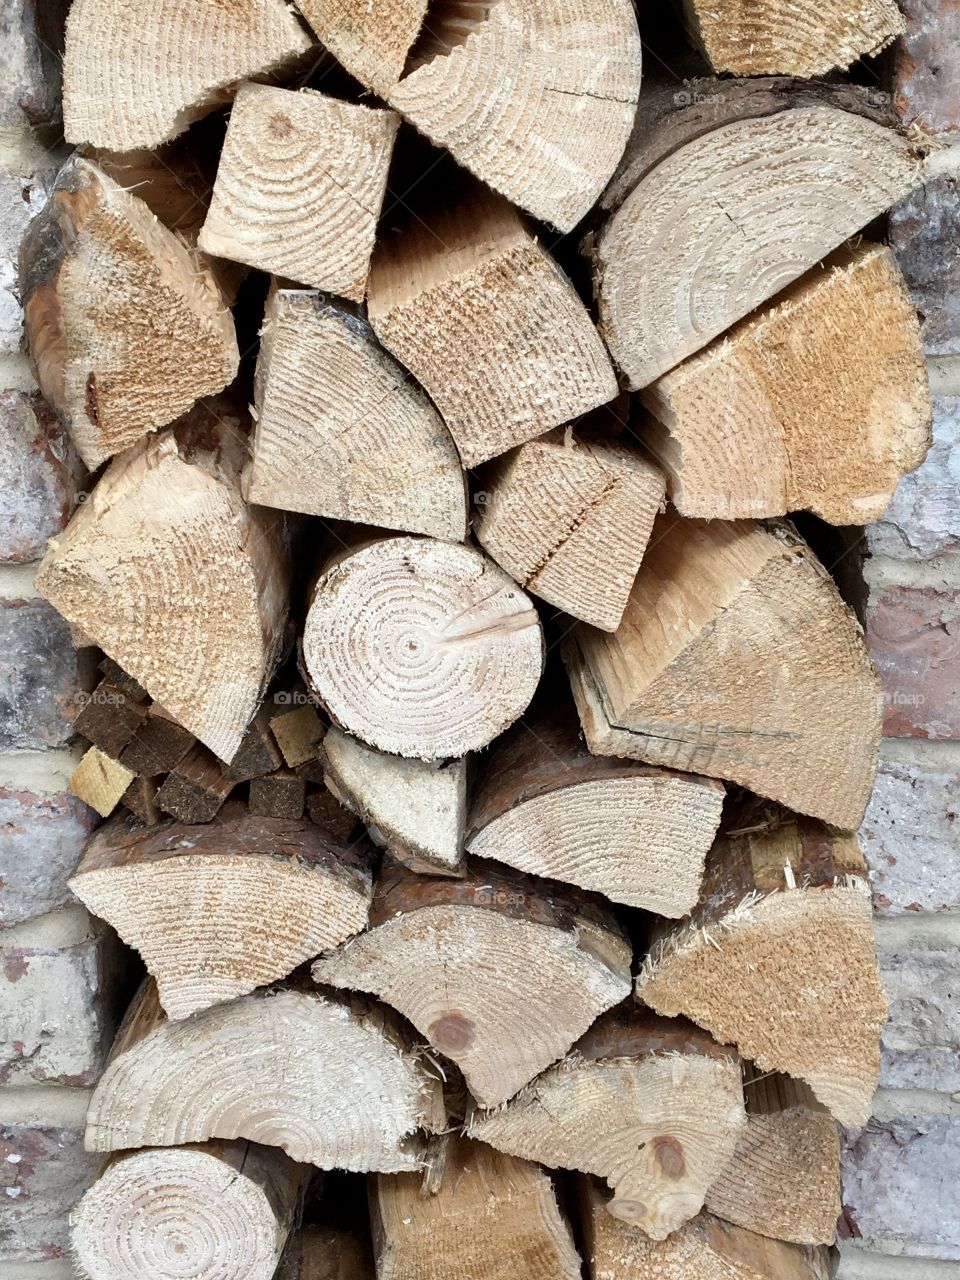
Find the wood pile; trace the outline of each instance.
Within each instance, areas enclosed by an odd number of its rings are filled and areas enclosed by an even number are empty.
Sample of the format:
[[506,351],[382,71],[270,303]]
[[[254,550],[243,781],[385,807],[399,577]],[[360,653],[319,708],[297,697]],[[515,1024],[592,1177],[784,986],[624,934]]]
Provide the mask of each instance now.
[[137,952],[147,970],[88,1108],[86,1145],[105,1161],[73,1216],[75,1259],[88,1280],[700,1280],[826,1280],[839,1206],[839,1129],[869,1116],[886,1008],[875,959],[866,869],[855,838],[876,773],[882,697],[855,614],[790,517],[845,527],[875,519],[930,445],[930,399],[916,318],[878,220],[922,180],[922,148],[895,126],[884,96],[849,80],[811,81],[881,50],[903,26],[892,0],[684,0],[681,25],[646,16],[645,46],[687,37],[682,79],[641,68],[641,32],[632,0],[297,0],[74,0],[66,32],[64,118],[71,155],[24,244],[20,282],[36,376],[92,473],[69,527],[51,543],[36,580],[90,659],[73,726],[86,747],[70,788],[102,817],[69,884]]

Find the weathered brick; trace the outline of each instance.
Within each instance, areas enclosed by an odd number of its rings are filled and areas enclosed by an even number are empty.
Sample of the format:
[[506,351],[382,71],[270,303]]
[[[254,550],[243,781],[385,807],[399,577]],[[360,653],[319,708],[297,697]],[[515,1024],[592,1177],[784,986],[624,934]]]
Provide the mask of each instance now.
[[95,824],[96,816],[86,805],[61,788],[46,794],[18,786],[5,786],[0,783],[0,928],[6,928],[54,910],[73,900],[65,881],[78,863],[85,840]]
[[19,246],[29,221],[44,207],[55,168],[52,163],[49,168],[25,176],[8,170],[0,169],[0,353],[20,350],[23,333],[23,315],[17,287]]
[[47,540],[63,529],[70,515],[80,475],[79,462],[65,430],[42,396],[16,391],[0,392],[0,563],[22,563],[37,559],[45,552]]
[[899,0],[908,28],[897,46],[894,101],[897,112],[904,124],[917,124],[927,132],[934,134],[960,130],[960,10],[954,0]]
[[936,176],[891,210],[889,222],[891,244],[917,307],[923,317],[922,329],[925,348],[929,353],[941,355],[960,353],[960,180]]
[[960,589],[887,585],[873,591],[867,610],[867,645],[882,677],[885,704],[884,733],[890,737],[916,737],[936,739],[960,739]]
[[30,750],[66,744],[73,733],[69,721],[77,690],[77,661],[68,626],[52,607],[42,600],[4,600],[0,601],[0,750]]
[[69,0],[4,0],[0,7],[0,78],[4,86],[0,111],[0,126],[32,125],[37,126],[55,123],[60,117],[60,59],[57,52],[62,46],[63,24]]
[[82,1120],[71,1125],[29,1122],[7,1123],[0,1122],[0,1232],[0,1261],[25,1263],[65,1257],[69,1248],[68,1214],[94,1177],[100,1156],[84,1151]]
[[901,479],[884,519],[866,529],[870,552],[908,560],[928,559],[960,549],[960,396],[934,396],[933,443],[925,461],[919,468]]
[[883,1046],[892,1051],[912,1053],[918,1051],[956,1049],[960,1044],[960,1003],[956,998],[960,985],[960,949],[942,940],[938,945],[885,948],[882,933],[878,936],[878,955],[882,978],[889,1002],[889,1018],[882,1035]]
[[960,1092],[960,1048],[940,1048],[911,1050],[896,1050],[883,1046],[881,1059],[880,1086],[885,1088],[923,1090],[952,1094]]

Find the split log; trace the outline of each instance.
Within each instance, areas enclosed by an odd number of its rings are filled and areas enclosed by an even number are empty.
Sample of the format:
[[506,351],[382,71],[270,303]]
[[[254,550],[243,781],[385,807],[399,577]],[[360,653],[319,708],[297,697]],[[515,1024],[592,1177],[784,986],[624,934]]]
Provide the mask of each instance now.
[[252,817],[238,800],[225,807],[216,823],[200,826],[168,821],[147,831],[126,819],[116,819],[94,833],[69,884],[75,894],[96,916],[108,921],[127,944],[138,951],[158,985],[160,1003],[172,1021],[182,1019],[203,1008],[233,999],[282,978],[326,948],[342,943],[366,925],[372,893],[371,863],[364,848],[356,849],[310,822]]
[[75,0],[68,17],[64,66],[64,125],[68,143],[89,143],[115,152],[154,147],[184,131],[192,122],[229,101],[239,81],[288,69],[314,47],[291,8],[281,0],[247,0],[242,4],[212,4],[199,0],[158,0],[131,15],[123,0]]
[[502,0],[497,4],[439,4],[431,13],[425,37],[415,52],[413,71],[391,89],[386,98],[437,146],[442,146],[477,177],[538,218],[567,233],[591,210],[619,163],[634,122],[641,80],[641,41],[632,0],[548,0]]
[[779,1074],[762,1074],[752,1067],[745,1071],[744,1088],[747,1122],[730,1163],[710,1187],[704,1203],[707,1209],[720,1218],[758,1233],[794,1243],[832,1244],[841,1209],[840,1166],[840,1142],[836,1123],[804,1082]]
[[683,0],[683,10],[688,30],[715,70],[740,75],[788,75],[802,77],[824,75],[832,70],[846,68],[863,56],[875,56],[905,30],[905,20],[894,0],[858,0],[854,5],[834,0],[812,6],[800,0],[785,5],[780,0]]
[[374,842],[387,850],[393,859],[421,874],[462,875],[467,779],[465,759],[437,762],[398,758],[369,748],[333,727],[326,733],[321,752],[326,786],[337,799],[360,817]]
[[105,753],[117,758],[146,719],[148,707],[148,699],[132,700],[119,688],[103,679],[94,690],[82,697],[79,710],[73,719],[73,726],[77,733]]
[[376,887],[368,931],[316,961],[312,969],[314,980],[337,987],[372,992],[401,1011],[437,1051],[458,1065],[474,1098],[488,1108],[502,1103],[563,1054],[600,1014],[622,1000],[630,987],[631,948],[612,915],[603,907],[556,886],[486,867],[474,867],[464,880],[419,877],[401,868],[384,871]]
[[344,1000],[292,990],[261,991],[200,1011],[182,1022],[165,1020],[153,984],[147,983],[129,1010],[89,1106],[85,1142],[88,1150],[105,1151],[206,1141],[209,1137],[240,1138],[282,1148],[293,1159],[325,1168],[393,1172],[418,1169],[419,1144],[413,1136],[435,1107],[438,1081],[424,1069],[421,1059],[389,1012],[356,998]]
[[[644,387],[791,283],[916,186],[922,177],[918,156],[904,137],[876,120],[865,89],[806,88],[794,95],[776,80],[742,88],[734,81],[706,80],[678,93],[672,85],[672,112],[645,114],[603,203],[613,211],[592,252],[602,330],[612,354],[633,390]],[[721,104],[704,112],[697,101],[701,93]]]
[[413,1277],[482,1276],[486,1280],[580,1280],[580,1260],[550,1177],[536,1166],[458,1137],[449,1139],[441,1184],[434,1195],[423,1195],[420,1175],[407,1173],[371,1179],[370,1202],[378,1280],[409,1280]]
[[124,806],[144,825],[153,826],[160,820],[160,813],[156,801],[157,786],[153,778],[137,776],[132,780],[121,798],[120,803]]
[[353,0],[299,0],[298,8],[321,42],[359,82],[383,98],[402,75],[408,54],[418,35],[428,6],[428,0],[377,0],[376,5],[359,8]]
[[320,744],[324,738],[325,727],[313,706],[307,703],[291,711],[272,715],[270,722],[271,731],[288,767],[295,768],[317,757]]
[[368,323],[358,311],[315,292],[274,288],[268,299],[256,373],[256,423],[251,459],[245,475],[246,499],[263,505],[461,541],[467,532],[466,484],[457,450],[443,420],[422,390],[377,341]]
[[79,626],[191,732],[223,760],[231,760],[281,654],[288,607],[289,553],[283,518],[244,503],[237,488],[247,442],[233,419],[215,403],[202,406],[176,429],[146,440],[113,462],[63,534],[52,540],[37,577],[37,589],[73,624]]
[[111,1157],[71,1214],[73,1248],[84,1275],[93,1280],[176,1280],[187,1275],[194,1280],[271,1280],[293,1223],[304,1170],[278,1151],[246,1142],[212,1142],[204,1144],[124,1153]]
[[931,400],[916,311],[889,248],[865,243],[843,248],[764,309],[652,384],[641,398],[657,419],[644,426],[643,443],[668,473],[671,501],[682,515],[710,518],[765,517],[806,509],[837,525],[863,524],[881,519],[901,476],[920,465],[930,444]]
[[733,1043],[763,1071],[783,1071],[806,1082],[841,1123],[856,1128],[867,1121],[879,1071],[879,1037],[888,1012],[875,957],[868,875],[855,836],[834,835],[820,823],[797,818],[756,834],[733,835],[718,842],[708,860],[701,902],[686,921],[662,927],[637,977],[636,996],[665,1016],[683,1014],[710,1031],[719,1042]]
[[442,414],[466,467],[472,467],[614,399],[618,389],[607,351],[572,285],[507,202],[478,186],[462,193],[454,204],[381,240],[374,257],[369,286],[368,317],[379,339],[420,381]]
[[127,789],[134,778],[133,772],[94,745],[86,751],[70,778],[68,784],[70,792],[103,817],[108,817],[120,802]]
[[538,615],[528,597],[491,560],[470,546],[396,535],[334,555],[315,584],[302,638],[302,655],[311,690],[336,724],[378,750],[430,760],[460,757],[489,743],[525,711],[542,673],[544,646]]
[[282,767],[284,760],[271,730],[270,723],[276,713],[273,702],[264,702],[247,728],[239,748],[226,769],[227,776],[236,782],[244,782],[273,772]]
[[188,824],[209,823],[215,818],[236,784],[226,773],[222,763],[209,750],[197,743],[169,774],[157,791],[157,803],[163,811]]
[[249,790],[249,809],[251,814],[272,818],[299,819],[303,814],[306,795],[306,783],[291,770],[281,769],[273,773],[251,780]]
[[645,461],[642,454],[613,440],[583,438],[566,433],[529,442],[494,463],[483,477],[484,491],[475,531],[480,544],[521,586],[573,616],[605,630],[616,630],[664,497],[665,479],[659,468]]
[[146,718],[120,754],[120,762],[139,775],[153,777],[173,771],[183,760],[197,741],[191,733],[180,725],[158,704],[150,705]]
[[210,207],[198,242],[204,251],[359,301],[363,298],[399,118],[393,112],[337,100],[311,89],[296,91],[249,83],[241,87],[233,104]]
[[768,528],[749,522],[730,523],[684,520],[671,513],[657,522],[620,627],[614,635],[578,626],[564,653],[589,749],[733,780],[761,795],[850,831],[859,825],[873,785],[880,733],[881,702],[878,678],[864,647],[858,622],[841,599],[830,576],[788,526]]
[[90,470],[190,409],[198,398],[219,392],[236,376],[239,359],[234,323],[213,276],[177,236],[162,226],[146,205],[88,161],[74,156],[61,168],[49,204],[31,224],[21,246],[20,286],[31,354],[41,390],[66,423],[80,455]]
[[473,1113],[466,1128],[468,1135],[515,1156],[603,1177],[615,1191],[607,1211],[656,1239],[663,1239],[702,1209],[707,1189],[730,1161],[745,1123],[739,1058],[691,1024],[618,1008],[597,1021],[562,1062],[548,1070],[497,1111]]
[[591,754],[581,742],[574,709],[565,701],[546,710],[540,705],[492,746],[471,801],[466,846],[470,854],[508,864],[521,871],[577,885],[619,902],[670,917],[684,916],[698,901],[704,863],[719,824],[724,795],[723,785],[715,780]]

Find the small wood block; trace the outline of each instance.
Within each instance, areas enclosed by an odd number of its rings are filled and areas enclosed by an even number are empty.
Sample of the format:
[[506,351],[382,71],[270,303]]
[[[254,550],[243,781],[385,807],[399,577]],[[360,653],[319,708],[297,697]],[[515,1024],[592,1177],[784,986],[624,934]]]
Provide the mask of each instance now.
[[306,783],[290,770],[280,769],[274,773],[251,779],[249,793],[249,809],[252,814],[265,817],[297,819],[303,815]]
[[270,731],[270,719],[273,707],[266,703],[261,706],[246,732],[237,753],[225,770],[227,776],[238,783],[271,773],[282,766],[283,758]]
[[104,656],[99,665],[99,670],[104,681],[120,690],[134,701],[140,701],[149,700],[149,696],[141,684],[127,673],[118,663],[108,656]]
[[155,825],[159,819],[159,812],[156,802],[157,785],[153,779],[146,777],[135,777],[131,782],[121,798],[121,803],[135,815],[140,821],[149,826]]
[[271,719],[270,727],[286,763],[291,769],[317,757],[317,749],[325,734],[325,727],[313,706],[306,705]]
[[86,752],[69,780],[68,786],[71,792],[103,817],[109,816],[120,801],[134,777],[133,772],[95,746]]
[[104,680],[90,693],[84,697],[81,707],[73,722],[76,732],[110,756],[117,758],[146,718],[148,710],[148,702],[144,699],[135,701],[119,688]]
[[236,784],[226,776],[222,763],[208,750],[200,744],[196,744],[168,776],[157,793],[157,803],[161,809],[184,822],[199,823],[212,821]]
[[121,753],[120,760],[126,767],[143,776],[155,776],[170,772],[178,766],[195,743],[195,737],[155,704],[150,709],[146,719]]
[[355,838],[362,825],[355,814],[341,805],[327,789],[323,788],[310,792],[306,799],[306,808],[309,819],[341,840],[350,841]]

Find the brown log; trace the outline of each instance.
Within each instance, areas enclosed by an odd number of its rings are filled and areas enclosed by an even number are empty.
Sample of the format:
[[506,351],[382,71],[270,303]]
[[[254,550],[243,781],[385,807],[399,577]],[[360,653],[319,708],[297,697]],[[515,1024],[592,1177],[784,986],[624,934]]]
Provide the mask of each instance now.
[[275,706],[270,702],[264,702],[247,728],[239,748],[226,768],[227,776],[239,783],[269,774],[282,767],[284,759],[271,731],[271,721],[275,714]]
[[157,791],[156,801],[160,809],[183,822],[190,824],[211,822],[217,815],[236,784],[227,774],[222,763],[208,750],[198,742],[168,775]]
[[108,817],[120,802],[135,776],[131,770],[93,745],[86,751],[70,778],[68,784],[70,792],[103,817]]
[[121,763],[139,775],[153,777],[170,772],[177,767],[195,744],[196,740],[193,735],[169,716],[158,703],[150,705],[146,718],[120,754]]
[[291,770],[280,769],[272,773],[251,780],[249,790],[249,810],[251,814],[272,818],[299,819],[303,814],[306,795],[306,783]]
[[345,807],[324,786],[308,793],[306,800],[307,815],[312,822],[324,828],[332,835],[348,844],[352,844],[363,829],[355,814]]
[[157,786],[153,778],[138,776],[131,781],[120,801],[139,821],[148,826],[154,826],[160,819],[160,813],[156,801]]
[[148,699],[133,700],[121,689],[103,679],[90,694],[83,696],[78,713],[73,717],[73,725],[77,733],[107,754],[117,758],[146,719],[148,707]]
[[300,0],[298,8],[321,42],[356,79],[383,98],[402,74],[407,56],[417,37],[428,6],[428,0],[378,0],[375,6],[360,9],[352,0]]
[[274,1280],[376,1280],[367,1212],[364,1204],[362,1221],[344,1220],[344,1214],[337,1214],[336,1219],[317,1224],[304,1225],[291,1239]]
[[98,664],[98,669],[104,681],[118,689],[134,702],[148,699],[148,695],[142,685],[130,676],[111,658],[104,656]]

